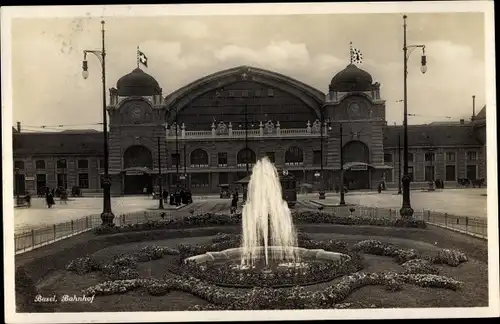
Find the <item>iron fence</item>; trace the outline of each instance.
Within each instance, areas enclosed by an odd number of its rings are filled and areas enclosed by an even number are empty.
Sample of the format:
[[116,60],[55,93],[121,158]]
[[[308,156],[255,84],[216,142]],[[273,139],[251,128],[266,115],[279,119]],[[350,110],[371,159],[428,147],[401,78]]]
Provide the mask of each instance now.
[[[102,221],[99,215],[91,215],[74,220],[33,229],[15,234],[15,250],[16,254],[25,252],[41,246],[46,245],[65,238],[88,231],[101,225]],[[426,223],[460,232],[481,238],[487,239],[487,220],[484,219],[454,215],[427,210],[415,210],[413,217],[418,220],[424,220]],[[337,215],[344,216],[400,219],[399,209],[394,209],[360,206],[344,206],[342,207],[327,207],[326,210],[331,211]],[[174,215],[168,211],[145,211],[122,214],[114,217],[114,224],[117,226],[123,226],[129,224],[135,224],[163,219],[171,219]],[[188,212],[196,215],[205,213],[202,208]]]
[[[14,234],[15,248],[15,253],[17,254],[29,251],[36,248],[79,234],[88,231],[101,225],[102,221],[99,215],[90,215],[78,219],[37,228]],[[138,212],[116,215],[113,221],[116,226],[122,226],[126,224],[133,224],[162,219],[161,214],[164,214],[164,220],[173,216],[170,212],[154,211],[143,212]]]
[[[431,225],[433,225],[463,233],[480,238],[487,239],[487,219],[453,215],[446,213],[442,213],[434,211],[422,209],[415,209],[413,217],[417,220],[422,220]],[[337,215],[344,216],[363,217],[386,218],[396,219],[400,218],[399,209],[394,209],[360,206],[330,207],[325,209],[332,210]]]

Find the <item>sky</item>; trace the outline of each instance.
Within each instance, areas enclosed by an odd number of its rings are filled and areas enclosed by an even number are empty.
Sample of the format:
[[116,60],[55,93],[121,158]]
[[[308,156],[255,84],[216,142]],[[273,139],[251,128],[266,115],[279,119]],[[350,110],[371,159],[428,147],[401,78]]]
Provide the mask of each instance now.
[[[389,124],[401,124],[403,105],[400,101],[403,97],[403,26],[402,14],[305,14],[299,15],[231,16],[210,16],[106,17],[107,89],[115,87],[118,79],[136,68],[136,46],[148,56],[148,68],[142,69],[157,79],[165,95],[188,83],[213,72],[241,65],[248,65],[284,74],[310,85],[325,93],[333,76],[349,64],[349,42],[363,53],[364,62],[358,66],[370,73],[374,81],[381,83],[381,97],[386,100],[386,118]],[[99,60],[92,56],[88,58],[90,76],[86,81],[81,77],[83,49],[101,49],[100,17],[88,15],[71,18],[16,18],[12,20],[12,54],[13,124],[20,120],[25,130],[36,130],[36,126],[66,125],[62,128],[100,128],[96,123],[102,122],[101,107],[102,98]],[[482,13],[413,13],[408,16],[407,44],[425,44],[428,70],[424,75],[420,71],[420,49],[415,49],[408,62],[408,112],[419,116],[409,117],[410,125],[470,118],[472,113],[472,95],[476,95],[476,113],[486,103],[485,78],[484,17]]]

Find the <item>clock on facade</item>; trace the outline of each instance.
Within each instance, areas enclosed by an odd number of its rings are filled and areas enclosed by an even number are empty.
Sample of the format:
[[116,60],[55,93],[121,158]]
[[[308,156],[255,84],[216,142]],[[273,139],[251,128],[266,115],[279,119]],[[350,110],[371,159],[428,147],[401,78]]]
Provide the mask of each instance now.
[[140,121],[141,118],[143,114],[143,111],[141,107],[139,106],[134,106],[131,111],[131,115],[132,119],[136,122]]
[[349,105],[350,112],[351,111],[354,115],[358,116],[360,115],[361,109],[359,104],[355,102],[354,102]]

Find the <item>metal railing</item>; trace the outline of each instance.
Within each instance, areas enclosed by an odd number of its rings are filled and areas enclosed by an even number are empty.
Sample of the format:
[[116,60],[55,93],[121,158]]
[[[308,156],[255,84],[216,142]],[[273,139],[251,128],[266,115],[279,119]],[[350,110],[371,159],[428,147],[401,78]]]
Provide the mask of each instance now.
[[[99,214],[88,216],[62,223],[55,224],[15,234],[15,253],[18,254],[85,232],[100,226],[102,222]],[[414,218],[418,220],[424,220],[426,223],[460,232],[480,238],[487,239],[487,220],[478,218],[459,216],[436,212],[422,209],[414,211]],[[394,209],[358,206],[347,206],[343,207],[324,207],[325,212],[332,212],[337,215],[344,216],[382,218],[398,219],[400,217],[398,209]],[[142,212],[136,212],[118,215],[113,219],[116,226],[122,226],[128,224],[135,224],[162,219],[161,214],[165,213],[163,219],[171,219],[173,215],[171,211],[146,211]],[[197,215],[205,212],[202,208],[192,209],[193,214]]]
[[[15,245],[15,253],[18,254],[29,251],[42,246],[88,231],[101,225],[102,221],[99,215],[91,215],[62,223],[55,224],[33,229],[19,233],[15,233],[14,237]],[[161,219],[162,211],[154,212],[149,211],[147,212],[137,212],[118,215],[113,219],[116,226],[122,226],[128,224],[133,224],[145,222],[152,220],[157,220]],[[172,217],[171,212],[165,211],[165,219]]]
[[[422,220],[431,225],[433,225],[463,233],[480,238],[487,239],[487,219],[453,215],[446,213],[442,213],[434,211],[422,209],[415,209],[413,217],[417,220]],[[400,219],[399,209],[394,209],[360,206],[346,206],[344,207],[324,207],[324,210],[329,212],[332,211],[337,215],[344,216],[366,217]],[[352,208],[352,212],[349,210]]]

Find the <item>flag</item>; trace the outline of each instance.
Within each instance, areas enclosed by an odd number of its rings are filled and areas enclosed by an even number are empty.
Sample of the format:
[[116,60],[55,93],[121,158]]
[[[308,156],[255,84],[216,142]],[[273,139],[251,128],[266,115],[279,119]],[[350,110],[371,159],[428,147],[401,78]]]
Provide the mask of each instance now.
[[363,59],[362,54],[359,49],[353,48],[352,45],[352,41],[351,44],[350,49],[351,63],[354,63],[361,64]]
[[147,69],[148,65],[148,60],[146,55],[138,49],[137,50],[137,58],[138,64],[140,63],[144,65]]

